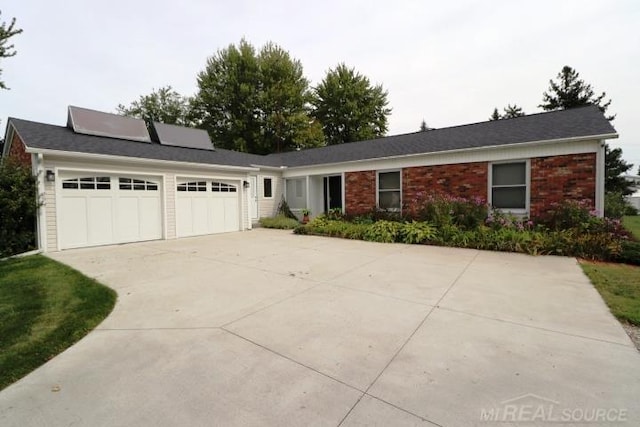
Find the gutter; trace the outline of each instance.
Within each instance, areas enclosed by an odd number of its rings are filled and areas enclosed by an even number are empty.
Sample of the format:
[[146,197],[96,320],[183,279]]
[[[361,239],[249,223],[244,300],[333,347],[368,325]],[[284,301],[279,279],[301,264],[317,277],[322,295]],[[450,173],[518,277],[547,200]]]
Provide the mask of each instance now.
[[143,158],[87,153],[75,152],[56,150],[33,148],[26,147],[26,152],[32,154],[37,154],[66,157],[87,159],[106,160],[132,163],[161,164],[170,165],[196,167],[245,172],[258,171],[258,167],[248,166],[240,166],[194,163],[190,162]]

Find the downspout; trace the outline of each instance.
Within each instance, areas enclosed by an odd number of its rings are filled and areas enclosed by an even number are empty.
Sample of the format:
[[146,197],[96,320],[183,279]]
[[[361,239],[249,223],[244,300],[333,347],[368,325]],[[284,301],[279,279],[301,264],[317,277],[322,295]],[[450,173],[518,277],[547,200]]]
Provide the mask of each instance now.
[[38,204],[38,208],[36,224],[36,232],[38,247],[39,251],[46,251],[47,244],[46,233],[47,226],[46,221],[45,196],[45,176],[43,154],[32,154],[32,171],[36,179],[36,199]]
[[606,154],[605,150],[606,144],[604,140],[600,140],[597,153],[596,154],[596,183],[595,206],[598,216],[603,217],[604,215],[605,181],[606,172],[605,167],[605,160]]

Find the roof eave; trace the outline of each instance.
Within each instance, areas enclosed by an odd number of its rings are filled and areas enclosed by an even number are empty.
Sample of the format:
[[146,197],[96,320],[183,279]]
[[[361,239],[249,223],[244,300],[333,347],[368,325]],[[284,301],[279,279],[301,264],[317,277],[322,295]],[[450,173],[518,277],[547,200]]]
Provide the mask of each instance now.
[[427,156],[456,153],[465,152],[472,152],[486,150],[497,149],[535,145],[547,145],[565,142],[570,142],[590,140],[598,140],[615,139],[620,136],[616,133],[605,134],[555,139],[534,141],[518,143],[475,147],[451,150],[446,150],[430,152],[414,153],[401,155],[377,157],[337,162],[312,164],[297,166],[285,166],[289,170],[302,169],[312,167],[329,166],[344,163],[355,163],[377,161],[405,158],[411,158],[423,156]]
[[197,163],[182,161],[155,159],[100,154],[76,152],[72,151],[55,150],[38,148],[27,148],[25,152],[47,155],[59,156],[88,159],[112,161],[118,161],[132,163],[157,164],[207,168],[212,168],[231,171],[246,172],[258,171],[258,168],[251,166],[240,166],[216,164],[204,163]]

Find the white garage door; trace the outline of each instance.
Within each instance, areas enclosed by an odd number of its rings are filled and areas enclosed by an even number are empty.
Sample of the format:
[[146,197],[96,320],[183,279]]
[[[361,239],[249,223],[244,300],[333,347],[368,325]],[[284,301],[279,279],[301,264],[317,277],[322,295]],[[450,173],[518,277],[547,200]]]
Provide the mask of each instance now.
[[178,237],[182,237],[236,231],[240,230],[239,207],[239,193],[237,184],[205,179],[178,179],[177,184],[176,200],[177,206],[176,217],[177,233]]
[[160,179],[128,176],[122,176],[75,174],[60,174],[58,218],[58,233],[61,249],[150,240],[162,239],[161,190]]

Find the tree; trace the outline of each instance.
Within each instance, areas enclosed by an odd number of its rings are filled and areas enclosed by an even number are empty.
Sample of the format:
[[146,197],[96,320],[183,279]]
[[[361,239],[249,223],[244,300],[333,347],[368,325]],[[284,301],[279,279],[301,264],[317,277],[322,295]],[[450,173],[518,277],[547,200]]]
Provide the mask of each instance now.
[[[612,101],[603,101],[607,93],[603,92],[596,97],[591,86],[580,79],[579,73],[569,66],[564,66],[561,71],[557,76],[557,82],[550,80],[550,87],[548,91],[543,93],[543,103],[538,106],[542,108],[546,111],[568,109],[592,104],[597,106],[605,114]],[[614,120],[615,115],[606,117],[610,121]]]
[[499,113],[497,108],[495,108],[489,119],[491,122],[496,120],[513,118],[523,116],[525,115],[523,109],[515,104],[514,105],[508,104],[507,107],[503,108],[504,114]]
[[633,193],[632,183],[627,180],[623,175],[633,167],[633,164],[628,163],[622,159],[622,149],[620,148],[611,149],[607,144],[605,147],[605,191],[620,193],[624,196],[629,195]]
[[199,89],[193,101],[192,117],[198,126],[207,130],[216,144],[224,148],[260,154],[324,145],[324,138],[318,126],[310,115],[310,92],[308,79],[304,78],[301,63],[275,44],[267,43],[259,52],[243,38],[237,46],[231,44],[208,59],[205,69],[198,74],[197,82]]
[[504,119],[519,117],[524,116],[525,114],[522,108],[516,105],[515,103],[512,107],[512,105],[509,104],[503,109],[504,113],[501,118]]
[[267,43],[261,50],[258,56],[261,88],[259,96],[259,105],[261,114],[262,136],[257,152],[264,154],[274,152],[279,152],[324,145],[324,139],[320,126],[310,117],[310,96],[309,81],[303,76],[303,68],[299,60],[291,58],[288,52],[273,43]]
[[116,109],[119,114],[142,119],[149,123],[153,121],[169,124],[188,126],[191,124],[189,118],[191,98],[180,95],[169,85],[156,90],[147,95],[141,95],[138,100],[134,101],[127,107],[120,103]]
[[418,129],[422,132],[429,131],[427,130],[431,130],[434,128],[429,127],[424,119],[423,119],[420,125],[420,129]]
[[343,64],[339,64],[335,69],[330,69],[323,80],[314,90],[314,97],[312,102],[315,108],[314,113],[315,118],[321,123],[325,136],[329,145],[376,138],[385,134],[387,130],[387,118],[391,112],[387,99],[388,94],[381,85],[372,86],[368,78]]
[[31,172],[31,168],[20,164],[10,157],[0,162],[0,258],[27,251],[35,247],[36,216],[39,205],[36,195],[36,179]]
[[[23,32],[23,30],[15,27],[16,18],[12,18],[8,26],[4,21],[0,22],[0,58],[6,58],[14,56],[18,53],[14,50],[14,44],[8,44],[10,38]],[[8,89],[4,81],[0,80],[0,89]],[[2,69],[0,67],[0,77],[2,73]],[[1,16],[1,10],[0,13]]]
[[[611,104],[611,100],[604,102],[605,92],[596,97],[591,86],[579,78],[579,73],[569,66],[564,66],[557,76],[558,82],[550,81],[549,93],[543,92],[543,104],[538,105],[546,111],[561,110],[579,107],[587,105],[596,105],[604,115]],[[632,193],[630,182],[620,176],[634,166],[622,160],[622,150],[618,148],[611,150],[607,143],[605,147],[605,191],[618,193],[625,195]],[[615,114],[606,118],[612,122],[615,118]]]

